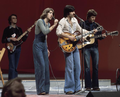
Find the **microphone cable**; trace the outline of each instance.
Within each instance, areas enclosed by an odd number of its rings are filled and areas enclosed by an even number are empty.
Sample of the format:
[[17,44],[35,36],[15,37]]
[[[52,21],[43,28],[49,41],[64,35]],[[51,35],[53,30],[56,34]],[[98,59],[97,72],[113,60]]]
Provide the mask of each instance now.
[[58,87],[58,93],[56,94],[59,94],[59,85],[57,79],[54,74],[53,71],[53,70],[49,59],[49,64],[52,75],[55,80],[56,84]]

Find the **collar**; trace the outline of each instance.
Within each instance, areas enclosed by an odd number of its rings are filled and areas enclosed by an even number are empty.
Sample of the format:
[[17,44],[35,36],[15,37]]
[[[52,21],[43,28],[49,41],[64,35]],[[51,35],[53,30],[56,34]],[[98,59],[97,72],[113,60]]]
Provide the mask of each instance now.
[[[12,24],[11,26],[10,24],[9,29],[13,28]],[[18,30],[17,24],[15,28],[17,28]]]
[[[76,18],[74,17],[71,19],[72,23],[75,23],[76,22]],[[68,18],[66,18],[65,19],[68,23]]]
[[91,23],[87,20],[86,21],[85,20],[86,24],[95,24],[95,22]]

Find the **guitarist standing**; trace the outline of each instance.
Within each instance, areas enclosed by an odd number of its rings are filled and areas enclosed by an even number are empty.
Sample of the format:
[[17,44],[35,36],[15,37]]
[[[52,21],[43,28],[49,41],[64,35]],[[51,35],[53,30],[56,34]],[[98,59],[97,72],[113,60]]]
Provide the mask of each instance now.
[[[100,90],[98,80],[98,63],[99,59],[98,44],[98,39],[103,39],[103,38],[107,36],[105,35],[104,33],[101,38],[95,39],[95,42],[92,44],[90,44],[84,47],[83,50],[84,61],[85,77],[85,87],[87,91],[91,91],[91,88],[94,88],[92,89],[98,91]],[[82,21],[80,22],[80,26],[85,29],[90,31],[97,28],[99,25],[99,24],[95,22],[96,16],[97,16],[97,12],[93,9],[89,9],[91,10],[88,10],[87,15],[87,19],[86,21]],[[90,55],[92,59],[92,70],[93,68],[92,73],[92,80],[91,82],[90,71]],[[103,33],[100,31],[94,34],[95,35],[99,35]]]
[[[13,14],[9,16],[8,21],[10,25],[10,27],[9,25],[6,29],[5,27],[2,38],[2,43],[10,43],[8,42],[17,43],[18,42],[17,38],[21,35],[23,34],[21,33],[23,33],[21,28],[16,25],[17,23],[17,15]],[[19,45],[19,47],[18,45],[13,53],[10,53],[8,49],[8,53],[9,65],[9,69],[8,80],[15,78],[18,76],[17,68],[20,56],[21,49],[21,45]],[[27,38],[28,34],[26,34],[22,39],[21,41],[25,41]],[[28,32],[32,31],[30,30],[32,29],[28,29]]]
[[[69,53],[64,52],[65,62],[66,60],[65,71],[65,81],[64,92],[67,94],[72,94],[80,91],[81,90],[80,81],[80,74],[81,70],[80,63],[80,57],[78,48],[76,47],[74,51]],[[85,33],[88,33],[88,31],[81,28],[78,23],[77,19],[73,16],[75,16],[75,9],[74,7],[70,5],[66,5],[64,9],[64,16],[60,21],[58,26],[56,30],[56,33],[58,37],[63,37],[68,38],[72,41],[76,40],[75,39],[75,36],[71,36],[63,32],[68,32],[72,34],[76,31],[79,31],[81,33],[82,30],[84,34]]]

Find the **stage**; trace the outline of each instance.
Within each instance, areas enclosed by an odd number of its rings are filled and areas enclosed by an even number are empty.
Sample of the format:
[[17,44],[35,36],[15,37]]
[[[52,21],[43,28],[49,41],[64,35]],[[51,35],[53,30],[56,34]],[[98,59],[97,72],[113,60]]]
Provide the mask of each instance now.
[[[64,92],[64,79],[51,79],[50,82],[50,91],[49,95],[37,95],[36,90],[36,84],[34,78],[34,74],[19,74],[19,78],[20,76],[23,80],[22,82],[25,88],[26,93],[27,97],[45,97],[43,96],[48,97],[86,97],[86,95],[90,92],[88,91],[84,91],[80,92],[73,95],[66,95]],[[109,79],[99,79],[100,91],[98,92],[114,92],[118,91],[116,90],[116,86],[115,85],[111,85],[111,80]],[[4,74],[3,76],[5,80],[4,80],[6,83],[7,73],[6,75]],[[0,80],[0,87],[2,87],[2,83]],[[83,88],[84,86],[84,79],[83,81]],[[3,89],[0,89],[0,94],[2,90]],[[81,87],[82,85],[82,79],[81,81]],[[95,92],[97,91],[92,91]],[[84,88],[82,89],[84,90]],[[31,79],[33,80],[30,80]]]

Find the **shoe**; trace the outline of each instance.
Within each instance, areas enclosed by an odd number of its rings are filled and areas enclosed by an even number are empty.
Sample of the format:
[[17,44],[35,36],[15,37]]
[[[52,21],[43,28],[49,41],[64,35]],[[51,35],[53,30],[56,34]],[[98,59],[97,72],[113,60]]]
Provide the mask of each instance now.
[[82,91],[80,90],[76,91],[73,93],[76,94]]
[[70,94],[75,94],[71,91],[69,91],[65,93],[69,95]]
[[39,94],[37,95],[45,95],[47,93],[43,92]]
[[86,88],[85,91],[91,91],[91,88]]
[[46,91],[46,95],[49,95],[48,91],[47,93]]
[[81,91],[82,90],[78,90],[78,91],[73,92],[76,93],[77,93]]
[[100,88],[99,87],[95,87],[94,86],[93,91],[100,91]]

